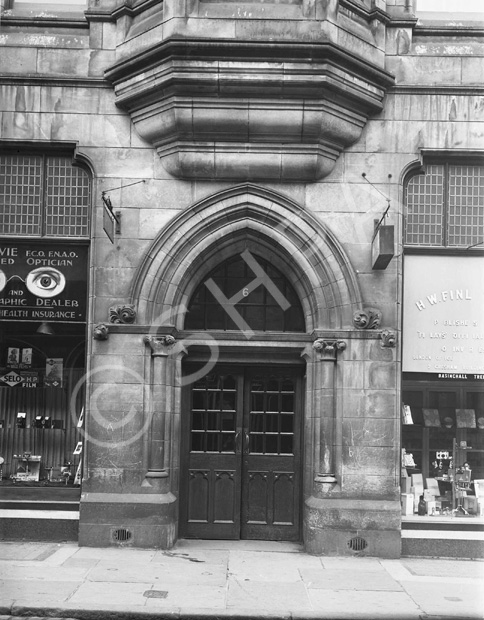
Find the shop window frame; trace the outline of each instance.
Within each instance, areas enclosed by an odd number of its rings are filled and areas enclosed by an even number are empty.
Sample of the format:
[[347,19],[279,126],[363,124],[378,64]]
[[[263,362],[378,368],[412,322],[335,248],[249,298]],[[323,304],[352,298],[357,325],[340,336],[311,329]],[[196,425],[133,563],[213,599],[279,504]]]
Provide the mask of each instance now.
[[[432,408],[431,394],[445,392],[452,392],[456,394],[456,408],[468,408],[468,395],[475,393],[482,394],[484,386],[483,382],[475,382],[457,383],[452,385],[434,382],[414,381],[404,378],[402,386],[402,403],[407,404],[405,394],[409,392],[415,393],[420,392],[422,396],[423,408]],[[409,427],[413,429],[421,428],[421,449],[408,450],[422,455],[420,469],[424,479],[432,476],[430,469],[430,453],[435,450],[431,447],[431,439],[430,434],[433,429],[425,426],[423,419],[420,424],[405,425],[402,417],[401,434],[401,447],[405,449],[405,429]],[[458,457],[464,462],[466,459],[464,454],[480,457],[484,470],[484,449],[473,446],[471,438],[477,433],[484,437],[484,429],[457,428],[454,418],[452,429],[457,442],[466,441],[469,448]],[[484,408],[476,410],[476,420],[484,415]],[[472,479],[484,477],[479,474],[472,472]],[[442,412],[441,417],[441,428],[443,428],[442,418],[446,416]],[[463,464],[457,461],[457,467]]]
[[[404,224],[403,241],[405,253],[418,252],[428,250],[435,252],[458,253],[469,250],[476,252],[482,251],[484,238],[484,210],[480,208],[479,198],[484,198],[484,156],[480,153],[467,153],[447,151],[439,152],[422,150],[422,160],[418,166],[414,166],[407,174],[404,179]],[[478,230],[473,233],[475,226],[471,223],[467,225],[473,238],[463,242],[449,244],[449,220],[451,216],[451,207],[450,203],[451,189],[450,183],[452,168],[466,168],[480,168],[479,177],[481,183],[467,187],[479,188],[476,204],[478,223]],[[423,218],[424,222],[415,222],[415,231],[411,233],[420,239],[409,239],[409,188],[412,182],[416,182],[430,176],[432,172],[436,175],[439,168],[442,173],[441,221],[440,240],[422,239],[423,234],[432,235],[421,230],[422,226],[429,226],[434,223],[428,220],[437,213],[425,212],[421,204],[426,201],[423,207],[429,206],[432,199],[428,188],[421,192],[419,210],[415,213],[416,217]],[[460,217],[458,212],[462,205],[452,205],[455,210],[455,218]],[[436,181],[429,189],[436,189]],[[435,198],[432,205],[433,208],[437,206]],[[462,214],[459,226],[463,227]],[[457,180],[464,177],[453,175]],[[469,208],[473,204],[464,206]],[[472,218],[472,215],[466,217]]]
[[[76,143],[37,143],[15,144],[0,141],[0,164],[3,157],[24,157],[41,158],[41,176],[39,193],[40,209],[40,225],[36,232],[25,232],[25,221],[21,221],[14,230],[5,231],[4,221],[0,220],[0,236],[9,239],[19,237],[29,239],[51,239],[71,241],[89,241],[91,232],[93,197],[93,174],[92,169],[87,160],[76,152]],[[81,234],[67,234],[61,230],[57,232],[47,232],[48,198],[48,192],[55,183],[48,186],[48,179],[56,179],[55,173],[51,173],[50,178],[48,170],[49,161],[55,160],[56,158],[70,160],[72,167],[83,171],[87,176],[87,187],[88,197],[85,203],[81,205],[85,210],[85,217],[82,215]],[[50,212],[52,220],[59,216],[53,203]],[[26,209],[25,216],[32,216],[30,212]],[[59,176],[57,187],[61,187],[61,180]]]

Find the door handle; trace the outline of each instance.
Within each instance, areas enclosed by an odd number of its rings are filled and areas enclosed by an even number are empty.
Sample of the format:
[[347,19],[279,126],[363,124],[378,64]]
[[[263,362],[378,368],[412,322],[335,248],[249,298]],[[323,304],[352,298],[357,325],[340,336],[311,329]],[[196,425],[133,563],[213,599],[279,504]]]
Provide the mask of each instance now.
[[235,451],[236,453],[240,453],[241,449],[241,431],[237,431],[235,437]]
[[249,433],[246,431],[244,431],[244,446],[243,450],[244,454],[248,454],[249,452]]

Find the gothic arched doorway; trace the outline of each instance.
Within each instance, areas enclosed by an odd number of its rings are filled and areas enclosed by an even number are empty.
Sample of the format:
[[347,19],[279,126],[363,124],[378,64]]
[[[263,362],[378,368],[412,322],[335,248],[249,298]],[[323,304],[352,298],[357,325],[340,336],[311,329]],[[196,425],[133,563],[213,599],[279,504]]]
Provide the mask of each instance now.
[[206,358],[203,366],[188,362],[184,364],[185,389],[182,406],[180,534],[189,537],[237,539],[298,540],[300,536],[302,386],[304,367],[297,355],[284,361],[267,341],[267,335],[286,334],[296,339],[305,332],[305,321],[300,301],[290,281],[268,261],[246,250],[224,261],[204,278],[190,298],[184,330],[203,330],[219,340],[221,336],[246,339],[250,346],[222,353],[224,361]]

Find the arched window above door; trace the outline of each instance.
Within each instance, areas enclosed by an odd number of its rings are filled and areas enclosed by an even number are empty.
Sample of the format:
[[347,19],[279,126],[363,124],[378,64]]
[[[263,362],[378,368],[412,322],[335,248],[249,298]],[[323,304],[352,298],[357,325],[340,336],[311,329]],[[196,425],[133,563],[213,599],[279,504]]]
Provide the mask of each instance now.
[[301,304],[295,290],[286,277],[266,260],[247,252],[226,260],[209,274],[198,286],[190,300],[185,321],[185,329],[210,330],[243,330],[247,327],[255,331],[305,332],[305,322]]

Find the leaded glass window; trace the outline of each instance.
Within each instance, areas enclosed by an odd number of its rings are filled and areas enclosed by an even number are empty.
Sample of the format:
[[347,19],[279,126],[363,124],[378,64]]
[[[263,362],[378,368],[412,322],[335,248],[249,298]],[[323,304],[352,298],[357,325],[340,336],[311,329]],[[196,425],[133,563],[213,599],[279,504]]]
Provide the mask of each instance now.
[[72,157],[16,154],[0,155],[0,235],[22,235],[36,237],[48,236],[63,237],[87,237],[89,233],[89,215],[91,200],[91,178],[87,171],[72,164]]
[[484,166],[461,164],[434,164],[426,167],[425,174],[412,177],[407,183],[406,194],[405,245],[442,247],[468,247],[483,241],[484,237]]
[[210,273],[198,287],[190,300],[184,329],[255,331],[283,331],[300,332],[305,331],[305,321],[300,301],[293,287],[285,276],[266,260],[245,251],[242,255],[229,259]]

